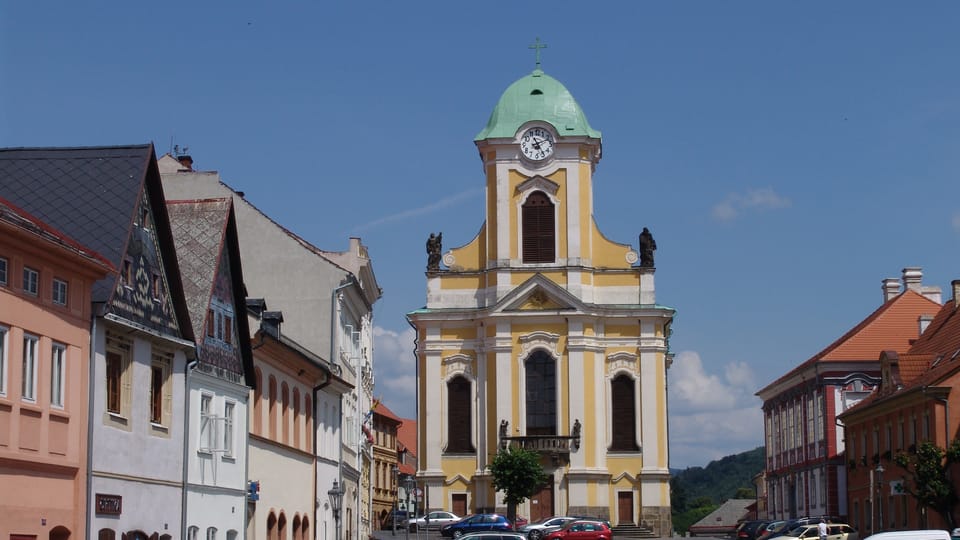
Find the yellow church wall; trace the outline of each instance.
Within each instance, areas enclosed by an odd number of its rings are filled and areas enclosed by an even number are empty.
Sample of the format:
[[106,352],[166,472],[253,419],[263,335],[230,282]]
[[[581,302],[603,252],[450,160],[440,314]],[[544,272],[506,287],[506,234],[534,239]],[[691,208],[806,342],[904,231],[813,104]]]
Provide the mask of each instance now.
[[523,283],[538,273],[560,285],[566,285],[567,281],[567,273],[565,269],[553,271],[545,271],[539,272],[535,271],[525,272],[516,272],[511,274],[511,285],[516,286]]
[[[496,205],[496,186],[497,182],[496,165],[491,163],[487,168],[486,217],[486,253],[495,258],[498,248],[497,236],[498,232],[497,224],[499,223]],[[492,156],[490,160],[492,163]]]
[[[580,183],[578,195],[580,203],[580,211],[579,222],[582,224],[590,224],[594,225],[591,213],[591,205],[587,203],[591,201],[592,191],[592,165],[588,162],[582,162],[579,167],[579,173]],[[591,235],[593,227],[586,227],[582,226],[579,231],[580,235],[580,246],[583,253],[588,254],[592,252],[591,239]]]
[[595,219],[591,216],[592,230],[593,231],[592,240],[593,250],[592,255],[593,265],[598,268],[629,268],[630,264],[626,260],[626,253],[631,249],[629,245],[614,242],[604,236],[599,229]]
[[[584,397],[584,420],[597,417],[597,405],[604,406],[602,396],[598,396],[597,392],[601,391],[603,387],[598,385],[594,375],[597,358],[596,352],[584,352],[583,359],[583,367],[584,379],[583,383]],[[605,426],[597,426],[595,422],[583,421],[583,441],[595,441],[605,437]],[[597,453],[595,444],[581,444],[580,448],[585,451],[585,463],[587,467],[599,466],[600,457]]]
[[567,200],[569,188],[566,169],[561,168],[546,177],[559,185],[556,196],[560,201],[557,208],[557,231],[556,231],[558,243],[558,257],[567,257],[569,252],[569,239],[567,235],[568,225],[568,218],[567,209],[564,207]]
[[639,333],[639,325],[635,323],[628,325],[617,325],[608,323],[605,328],[605,332],[608,337],[637,337]]
[[483,278],[480,274],[470,275],[457,275],[443,274],[440,279],[441,289],[448,290],[452,290],[467,289],[474,290],[482,288],[483,282]]
[[623,286],[639,287],[640,283],[640,274],[636,272],[598,273],[592,273],[594,281],[594,285],[598,287]]
[[477,334],[476,327],[468,322],[468,325],[452,327],[448,326],[441,329],[441,340],[468,340],[475,339]]
[[[658,440],[660,460],[655,466],[666,468],[668,466],[667,443],[666,437],[662,437]],[[656,403],[657,411],[667,411],[667,401],[666,391],[663,386],[658,386],[656,392]],[[657,353],[656,372],[656,376],[658,381],[666,380],[666,370],[663,353]],[[657,414],[657,433],[667,433],[667,415],[665,414]]]
[[[486,226],[485,222],[472,240],[465,245],[450,249],[450,253],[452,254],[456,261],[452,270],[459,271],[477,271],[482,269],[485,265],[485,247],[484,245]],[[441,280],[441,287],[446,288],[452,288],[445,285],[444,280],[449,276],[443,276]]]

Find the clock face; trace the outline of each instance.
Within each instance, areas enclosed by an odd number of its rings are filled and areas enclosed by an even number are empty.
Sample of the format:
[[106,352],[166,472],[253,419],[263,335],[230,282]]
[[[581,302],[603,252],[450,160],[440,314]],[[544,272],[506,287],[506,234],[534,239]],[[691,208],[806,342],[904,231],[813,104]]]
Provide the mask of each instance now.
[[540,127],[534,127],[525,131],[520,140],[520,147],[523,154],[529,159],[537,161],[545,159],[553,154],[554,150],[554,138],[551,132],[544,128]]

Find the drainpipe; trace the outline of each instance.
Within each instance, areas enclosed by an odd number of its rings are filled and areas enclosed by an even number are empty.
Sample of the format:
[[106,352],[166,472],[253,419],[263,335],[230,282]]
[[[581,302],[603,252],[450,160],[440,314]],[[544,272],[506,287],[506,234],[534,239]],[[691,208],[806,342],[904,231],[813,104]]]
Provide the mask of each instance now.
[[93,307],[90,335],[90,344],[88,374],[88,419],[86,449],[86,504],[84,520],[85,526],[85,538],[92,538],[91,534],[92,520],[91,513],[94,496],[92,482],[93,426],[94,426],[95,382],[96,352],[98,310]]
[[[340,292],[345,289],[354,285],[353,281],[348,282],[333,289],[331,293],[331,319],[330,323],[331,327],[330,338],[330,359],[334,364],[339,365],[336,352],[337,343],[336,336],[338,335],[337,328],[337,298]],[[342,466],[343,464],[342,441],[343,397],[341,393],[339,400],[339,411],[337,424],[338,442],[338,465],[337,478],[339,485],[343,486]],[[343,519],[342,515],[340,519],[335,519],[336,539],[339,540],[339,524]]]
[[[312,429],[313,435],[313,459],[315,471],[313,477],[313,492],[315,501],[319,501],[319,497],[317,477],[317,463],[319,454],[318,449],[317,420],[318,401],[317,398],[319,392],[324,388],[332,383],[332,373],[327,375],[326,380],[320,385],[313,387],[312,391],[313,399],[312,404],[313,408],[312,415],[314,426]],[[314,515],[314,538],[316,539],[319,520],[317,518],[317,513],[315,510]]]
[[183,470],[182,475],[183,479],[182,483],[181,520],[181,538],[187,538],[187,505],[188,483],[190,432],[190,393],[189,379],[190,374],[199,362],[199,360],[195,358],[187,362],[184,375],[185,397],[183,443],[183,457],[182,464]]

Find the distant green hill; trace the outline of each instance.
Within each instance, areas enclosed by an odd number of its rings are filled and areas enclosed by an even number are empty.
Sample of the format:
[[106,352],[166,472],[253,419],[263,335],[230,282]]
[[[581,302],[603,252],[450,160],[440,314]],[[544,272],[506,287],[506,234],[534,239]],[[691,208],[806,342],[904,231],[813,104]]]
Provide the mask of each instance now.
[[765,452],[763,446],[753,450],[729,456],[711,462],[705,467],[692,467],[681,470],[671,470],[671,503],[675,530],[680,533],[685,532],[688,526],[704,516],[728,499],[735,498],[755,498],[756,494],[752,478],[764,469]]

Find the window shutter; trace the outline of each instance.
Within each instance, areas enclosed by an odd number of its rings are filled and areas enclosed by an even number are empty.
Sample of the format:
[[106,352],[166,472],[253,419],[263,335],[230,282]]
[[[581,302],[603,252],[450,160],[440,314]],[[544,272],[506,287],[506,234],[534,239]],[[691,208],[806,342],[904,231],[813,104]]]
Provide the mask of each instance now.
[[612,442],[609,450],[618,451],[638,451],[639,447],[636,442],[636,422],[634,381],[626,375],[619,375],[611,383]]
[[555,218],[554,205],[546,195],[541,192],[535,192],[529,196],[522,208],[522,258],[524,263],[551,263],[555,261]]
[[207,337],[215,337],[216,329],[216,317],[215,313],[213,309],[208,309],[207,322]]
[[458,376],[447,383],[448,397],[448,441],[446,451],[450,452],[465,453],[474,452],[471,437],[471,428],[472,424],[471,409],[470,382],[464,376]]

